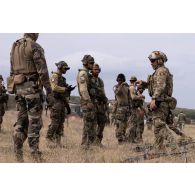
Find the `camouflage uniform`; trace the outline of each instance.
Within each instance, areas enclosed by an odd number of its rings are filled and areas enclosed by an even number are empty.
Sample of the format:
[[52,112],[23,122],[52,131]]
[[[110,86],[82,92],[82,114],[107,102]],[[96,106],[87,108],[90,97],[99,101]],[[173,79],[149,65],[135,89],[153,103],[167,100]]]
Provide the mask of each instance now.
[[30,149],[31,155],[35,161],[40,160],[39,141],[40,134],[40,130],[42,127],[42,84],[46,90],[48,95],[52,93],[51,87],[49,82],[49,78],[48,71],[43,48],[39,44],[35,42],[38,37],[38,33],[26,33],[23,38],[15,42],[13,45],[11,53],[11,75],[14,75],[15,90],[17,103],[19,106],[19,110],[17,120],[13,137],[14,141],[14,146],[16,157],[18,161],[23,161],[23,144],[28,136],[28,142]]
[[87,64],[94,64],[94,59],[93,57],[89,55],[85,55],[82,61],[84,66],[83,69],[79,69],[79,71],[77,77],[78,90],[81,98],[81,106],[83,113],[83,119],[84,125],[83,129],[82,140],[81,145],[85,148],[87,149],[89,145],[91,145],[94,141],[96,134],[95,128],[96,126],[96,118],[95,107],[94,103],[92,99],[92,95],[90,93],[91,90],[90,79],[91,76],[89,72],[89,68],[85,66],[87,66]]
[[114,86],[114,90],[116,102],[115,105],[115,110],[113,111],[115,115],[115,121],[116,129],[115,134],[119,144],[124,142],[125,140],[126,142],[126,133],[127,123],[129,116],[130,111],[130,107],[129,100],[130,102],[129,95],[129,87],[127,83],[125,82],[121,83],[123,84],[118,85],[118,84]]
[[130,80],[131,82],[129,89],[130,93],[131,103],[131,114],[129,118],[128,123],[127,138],[129,142],[136,142],[137,140],[140,141],[142,140],[142,126],[144,125],[142,122],[143,116],[140,117],[142,111],[143,111],[141,103],[142,104],[143,104],[142,99],[142,95],[138,95],[135,83],[137,80],[138,79],[134,76],[132,76]]
[[143,106],[144,102],[144,98],[146,97],[142,96],[142,92],[141,94],[139,91],[138,89],[138,96],[141,96],[142,98],[143,99],[137,100],[138,107],[137,108],[137,121],[138,125],[137,123],[136,137],[136,141],[139,142],[143,142],[143,138],[142,137],[144,130],[144,116],[146,116],[146,111]]
[[178,125],[180,130],[183,131],[184,129],[185,124],[186,120],[186,115],[182,112],[181,111],[178,115]]
[[[96,136],[95,140],[95,144],[101,144],[101,142],[103,138],[103,133],[107,119],[108,116],[106,115],[108,110],[107,100],[108,100],[105,94],[104,86],[104,82],[103,81],[100,77],[96,77],[92,75],[91,76],[90,82],[91,88],[91,94],[93,94],[92,97],[95,107],[96,115],[97,119]],[[99,65],[95,64],[94,65],[94,69],[97,68],[100,70],[100,69]]]
[[[0,133],[1,131],[1,126],[3,121],[3,117],[5,113],[5,104],[7,100],[7,96],[9,95],[6,94],[6,90],[3,84],[1,82],[0,85]],[[0,74],[0,80],[3,81],[3,78]]]
[[[147,86],[148,86],[149,94],[155,102],[156,106],[156,108],[152,110],[152,111],[154,126],[155,141],[154,145],[157,149],[161,149],[164,147],[163,142],[164,144],[164,140],[169,140],[168,141],[171,145],[172,149],[176,150],[177,146],[176,141],[167,125],[167,117],[170,111],[170,107],[168,102],[166,101],[168,98],[171,99],[173,87],[171,82],[167,82],[172,79],[172,76],[169,71],[164,65],[164,62],[168,61],[167,60],[167,58],[165,54],[159,51],[154,51],[149,57],[150,60],[155,72],[151,75],[148,78]],[[151,106],[152,101],[149,105]]]
[[65,107],[69,106],[68,103],[70,92],[68,88],[68,84],[66,83],[66,79],[58,72],[54,72],[52,75],[50,80],[54,96],[55,101],[53,106],[52,106],[50,110],[50,114],[51,124],[50,124],[48,129],[46,138],[53,142],[56,142],[60,147],[61,143],[61,138],[64,134],[64,125],[66,113],[65,112]]

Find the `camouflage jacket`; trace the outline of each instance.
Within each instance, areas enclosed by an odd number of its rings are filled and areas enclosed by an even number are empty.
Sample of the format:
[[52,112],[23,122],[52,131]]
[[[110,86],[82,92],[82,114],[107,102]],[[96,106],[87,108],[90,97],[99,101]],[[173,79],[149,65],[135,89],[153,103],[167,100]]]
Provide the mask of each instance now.
[[60,73],[54,72],[53,72],[51,77],[50,80],[51,85],[53,92],[54,96],[56,99],[60,99],[64,101],[68,102],[70,96],[70,92],[67,87],[69,86],[66,82],[66,78],[59,74]]
[[97,77],[97,78],[91,75],[88,77],[90,78],[90,82],[89,83],[90,87],[89,87],[90,89],[89,94],[92,100],[93,101],[97,101],[97,103],[107,103],[108,100],[105,94],[104,85],[104,84],[103,80],[99,77]]
[[148,81],[148,87],[149,93],[153,100],[154,99],[164,99],[167,95],[168,97],[168,91],[171,90],[169,86],[168,87],[168,82],[167,82],[170,76],[170,74],[169,70],[165,66],[161,66],[160,68],[159,66],[151,76],[149,76]]

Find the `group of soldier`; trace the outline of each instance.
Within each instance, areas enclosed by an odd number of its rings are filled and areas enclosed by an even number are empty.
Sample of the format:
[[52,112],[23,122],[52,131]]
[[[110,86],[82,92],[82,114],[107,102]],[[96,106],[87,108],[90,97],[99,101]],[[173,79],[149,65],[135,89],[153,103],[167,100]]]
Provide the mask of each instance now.
[[[64,123],[66,114],[70,114],[71,110],[69,104],[70,95],[76,86],[69,85],[63,75],[70,69],[67,63],[63,61],[56,63],[57,71],[52,73],[51,78],[49,78],[48,70],[43,48],[35,41],[38,39],[38,33],[25,33],[24,37],[13,43],[10,60],[11,64],[10,75],[7,80],[8,90],[9,94],[15,94],[15,98],[18,106],[18,112],[17,121],[14,125],[14,132],[13,136],[15,157],[18,162],[23,162],[23,144],[27,138],[31,156],[36,163],[42,161],[42,154],[39,149],[39,143],[40,131],[43,125],[42,118],[42,103],[44,100],[43,86],[45,88],[47,100],[47,104],[50,110],[50,115],[51,121],[46,136],[47,144],[49,148],[58,147],[63,147],[61,140],[64,133]],[[176,99],[172,97],[173,86],[172,81],[172,76],[165,64],[168,61],[166,55],[160,51],[154,51],[148,56],[154,71],[147,81],[138,80],[134,75],[130,79],[130,85],[126,81],[125,75],[121,73],[116,77],[117,84],[113,87],[115,99],[112,111],[114,121],[116,137],[119,144],[128,143],[138,143],[143,142],[144,120],[144,116],[146,112],[143,106],[145,97],[141,94],[147,88],[152,99],[148,106],[147,117],[151,116],[154,128],[155,141],[154,145],[156,149],[163,150],[165,139],[169,142],[172,150],[178,150],[176,141],[171,130],[175,131],[178,135],[185,136],[174,125],[173,120],[170,120],[172,114],[171,110],[176,107]],[[84,149],[88,149],[92,146],[104,147],[102,143],[103,133],[108,117],[108,99],[105,93],[103,80],[99,76],[101,69],[99,65],[95,63],[95,59],[90,55],[84,55],[82,60],[83,67],[78,71],[77,80],[77,84],[83,116],[83,128],[81,146]],[[4,110],[1,108],[0,115],[4,115]],[[1,116],[0,122],[3,121]],[[0,78],[1,83],[3,78]]]

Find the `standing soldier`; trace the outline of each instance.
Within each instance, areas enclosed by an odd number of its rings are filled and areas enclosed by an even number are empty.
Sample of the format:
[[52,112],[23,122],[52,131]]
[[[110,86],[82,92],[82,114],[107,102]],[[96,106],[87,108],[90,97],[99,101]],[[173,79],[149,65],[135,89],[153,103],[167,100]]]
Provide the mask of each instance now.
[[116,81],[119,83],[113,87],[113,88],[115,95],[115,103],[113,112],[115,119],[116,131],[115,131],[117,140],[118,139],[118,144],[123,144],[126,140],[126,135],[127,122],[129,117],[130,109],[130,101],[129,86],[126,82],[126,80],[125,75],[121,73],[121,74],[118,75]]
[[83,66],[83,68],[79,70],[77,77],[78,90],[81,98],[81,107],[83,111],[83,118],[84,124],[83,129],[82,140],[81,144],[83,148],[84,149],[88,149],[90,145],[94,142],[95,136],[96,130],[95,132],[96,121],[96,117],[94,101],[93,102],[92,96],[90,93],[91,90],[90,79],[91,76],[89,72],[92,68],[94,63],[94,58],[90,55],[85,55],[82,60]]
[[3,78],[1,74],[0,76],[0,133],[2,129],[2,128],[1,126],[3,121],[3,117],[5,113],[5,103],[7,102],[7,98],[8,94],[7,96],[6,91],[4,84],[3,86]]
[[41,98],[42,94],[42,85],[43,85],[47,93],[49,103],[50,107],[54,101],[51,87],[49,79],[48,71],[43,49],[36,41],[38,37],[39,33],[25,33],[23,38],[18,40],[13,44],[11,52],[11,71],[10,73],[11,77],[14,76],[15,91],[16,95],[16,100],[19,105],[19,111],[17,121],[15,125],[15,131],[13,136],[14,142],[14,148],[17,161],[23,162],[23,144],[28,136],[28,142],[32,159],[36,162],[40,162],[42,158],[41,157],[41,153],[39,150],[39,143],[40,131],[42,127],[42,102]]
[[140,129],[138,127],[138,111],[139,113],[141,108],[140,103],[144,104],[143,103],[145,97],[141,94],[138,95],[136,87],[136,83],[137,79],[135,76],[132,76],[130,79],[130,88],[129,86],[131,101],[132,101],[131,106],[132,106],[131,113],[128,123],[128,129],[127,136],[128,142],[132,143],[136,143],[138,141],[142,141]]
[[138,122],[137,126],[136,141],[139,142],[143,142],[143,137],[142,137],[144,130],[144,116],[146,116],[146,111],[144,107],[144,102],[145,96],[142,95],[144,91],[143,87],[142,86],[138,86],[140,87],[137,87],[137,94],[140,98],[141,96],[140,100],[137,100],[138,102],[137,116]]
[[151,102],[150,103],[150,110],[152,111],[154,126],[155,141],[154,145],[156,149],[163,150],[164,148],[164,140],[168,140],[171,145],[172,150],[174,150],[178,149],[176,142],[176,141],[166,123],[167,123],[167,117],[171,109],[174,109],[176,106],[176,102],[175,98],[172,97],[173,85],[172,75],[170,73],[168,68],[163,64],[167,62],[167,56],[162,52],[158,51],[154,51],[149,55],[149,59],[154,70],[154,73],[148,77],[148,81],[147,82],[141,81],[136,82],[140,85],[141,84],[148,88],[149,94],[152,98]]
[[186,116],[183,112],[182,110],[178,115],[178,125],[181,132],[182,130],[183,132],[184,128],[186,121]]
[[57,72],[53,72],[50,81],[54,96],[55,101],[53,106],[51,107],[50,112],[51,123],[49,126],[46,137],[48,142],[48,146],[56,146],[62,147],[61,141],[61,137],[64,135],[64,131],[65,111],[65,107],[67,110],[67,114],[70,114],[71,111],[69,106],[69,102],[70,92],[76,87],[72,87],[72,86],[67,84],[66,81],[65,77],[62,76],[62,74],[66,74],[66,71],[70,69],[70,67],[68,67],[67,63],[63,61],[59,61],[61,62],[56,63],[57,68]]
[[95,142],[93,143],[100,146],[104,146],[101,144],[103,137],[103,133],[108,117],[109,117],[107,111],[108,113],[108,100],[105,94],[104,85],[104,84],[103,80],[99,77],[99,73],[101,72],[101,69],[98,64],[94,64],[91,72],[92,74],[91,82],[90,83],[92,84],[92,88],[91,90],[93,95],[93,99],[95,99],[95,103],[94,101],[95,107],[97,120],[96,135]]

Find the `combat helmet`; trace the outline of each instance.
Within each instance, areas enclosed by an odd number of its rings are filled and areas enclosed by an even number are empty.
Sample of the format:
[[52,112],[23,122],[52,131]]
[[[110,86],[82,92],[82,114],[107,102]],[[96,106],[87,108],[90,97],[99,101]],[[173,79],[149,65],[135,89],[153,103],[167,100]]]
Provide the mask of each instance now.
[[70,68],[67,63],[63,61],[60,61],[57,63],[54,64],[56,65],[58,69],[62,69],[63,67],[67,70],[71,69]]
[[24,33],[24,37],[29,37],[33,40],[36,41],[38,39],[39,33]]
[[153,51],[148,57],[151,62],[154,62],[156,60],[162,60],[163,62],[167,62],[168,60],[167,56],[162,52],[160,51]]
[[94,58],[90,55],[84,55],[83,59],[81,60],[84,66],[85,65],[89,63],[90,64],[94,64]]
[[131,76],[130,81],[137,81],[137,77],[135,76]]
[[3,78],[1,74],[0,76],[0,80],[3,80]]
[[123,73],[119,73],[121,74],[118,74],[116,81],[119,82],[117,81],[122,80],[124,83],[126,80],[125,75]]

